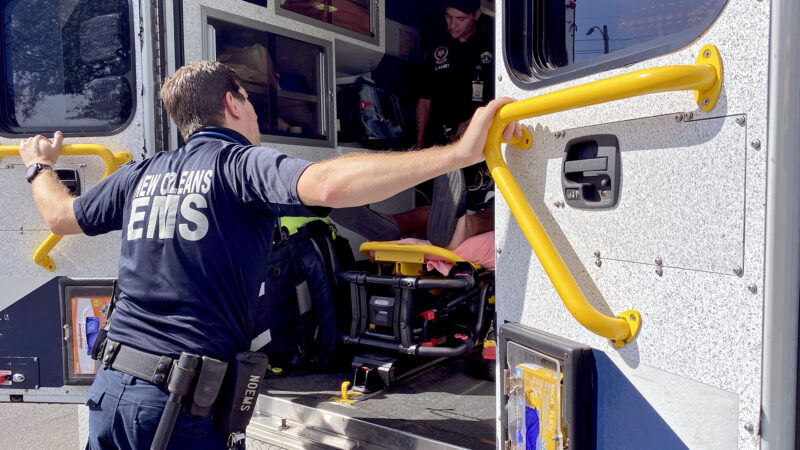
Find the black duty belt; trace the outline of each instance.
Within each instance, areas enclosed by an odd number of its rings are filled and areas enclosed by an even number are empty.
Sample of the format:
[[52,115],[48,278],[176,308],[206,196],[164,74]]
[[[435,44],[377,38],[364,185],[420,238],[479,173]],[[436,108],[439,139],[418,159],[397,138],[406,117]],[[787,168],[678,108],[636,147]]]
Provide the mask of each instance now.
[[159,386],[166,386],[173,363],[174,359],[170,357],[151,354],[123,345],[117,342],[107,338],[100,361],[103,365],[118,371],[147,381]]

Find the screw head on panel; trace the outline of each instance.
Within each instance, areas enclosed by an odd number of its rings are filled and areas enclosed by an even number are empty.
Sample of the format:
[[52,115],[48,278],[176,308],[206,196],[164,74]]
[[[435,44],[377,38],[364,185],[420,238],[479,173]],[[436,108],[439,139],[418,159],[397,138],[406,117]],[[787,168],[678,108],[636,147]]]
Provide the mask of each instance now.
[[710,98],[707,97],[703,99],[703,105],[706,106],[710,104]]
[[502,253],[502,249],[501,248],[497,248],[496,251],[497,254],[501,254]]
[[758,290],[758,288],[756,284],[752,284],[752,283],[747,286],[747,287],[750,292],[755,294]]
[[689,112],[684,115],[684,120],[688,121],[693,119],[693,112]]
[[756,150],[758,150],[761,148],[761,144],[760,140],[756,139],[751,142],[751,147]]
[[703,55],[706,58],[710,58],[711,56],[711,54],[710,50],[706,50]]
[[746,122],[746,120],[744,116],[740,116],[736,118],[736,123],[741,126],[744,126]]
[[743,268],[739,266],[737,266],[733,268],[733,273],[738,276],[742,276],[743,272]]
[[680,122],[683,121],[683,114],[681,113],[679,113],[675,115],[674,118],[676,122]]
[[602,265],[602,261],[601,259],[597,259],[595,260],[595,264],[597,267],[601,267]]
[[661,266],[663,262],[661,257],[656,257],[654,261],[656,265]]
[[497,78],[498,78],[498,81],[502,81],[503,79],[503,77],[501,73]]
[[744,428],[748,433],[752,434],[754,431],[754,427],[752,423],[746,423],[744,424]]
[[657,267],[655,270],[656,275],[660,277],[663,276],[663,269],[661,267]]
[[593,254],[596,258],[600,258],[601,256],[601,254],[599,250],[595,250],[593,253]]

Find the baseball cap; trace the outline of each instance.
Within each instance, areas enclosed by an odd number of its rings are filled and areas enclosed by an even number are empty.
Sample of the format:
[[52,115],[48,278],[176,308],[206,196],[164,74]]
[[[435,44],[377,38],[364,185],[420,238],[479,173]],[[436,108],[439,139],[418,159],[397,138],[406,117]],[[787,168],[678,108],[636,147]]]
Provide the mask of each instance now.
[[467,14],[471,14],[476,12],[480,8],[481,4],[481,0],[445,0],[443,3],[443,8],[451,7],[459,10]]

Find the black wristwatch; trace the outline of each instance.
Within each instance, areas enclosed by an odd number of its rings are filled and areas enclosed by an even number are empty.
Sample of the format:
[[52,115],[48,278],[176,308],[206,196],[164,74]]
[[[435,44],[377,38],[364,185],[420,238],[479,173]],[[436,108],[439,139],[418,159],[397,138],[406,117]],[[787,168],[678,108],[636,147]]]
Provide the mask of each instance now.
[[40,163],[35,163],[30,165],[26,167],[25,176],[26,180],[30,183],[40,174],[42,170],[52,170],[52,166]]

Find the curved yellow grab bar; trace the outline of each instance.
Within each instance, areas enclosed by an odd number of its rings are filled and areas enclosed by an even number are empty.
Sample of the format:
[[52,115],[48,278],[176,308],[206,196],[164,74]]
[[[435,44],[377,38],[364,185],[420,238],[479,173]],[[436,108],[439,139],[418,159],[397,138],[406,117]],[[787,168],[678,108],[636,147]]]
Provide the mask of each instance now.
[[[499,110],[490,129],[485,150],[486,161],[492,175],[522,230],[568,310],[584,326],[593,332],[611,340],[616,347],[621,347],[631,342],[637,335],[641,322],[641,315],[635,310],[626,311],[616,318],[609,317],[596,310],[587,300],[544,229],[506,164],[501,153],[502,133],[506,126],[514,121],[651,93],[686,90],[694,90],[696,101],[703,110],[712,110],[720,94],[723,73],[721,59],[717,50],[713,45],[706,45],[701,51],[696,65],[672,66],[647,69],[582,85],[508,104]],[[526,129],[524,138],[513,138],[511,143],[520,148],[529,148],[532,140]]]
[[[92,144],[75,144],[62,146],[61,155],[92,155],[100,157],[104,160],[106,169],[101,179],[106,177],[115,171],[123,164],[131,160],[132,156],[129,152],[113,153],[104,146]],[[34,262],[49,271],[54,271],[56,266],[49,254],[62,237],[51,233],[39,246],[34,253],[33,258]],[[12,156],[19,156],[19,146],[9,145],[4,146],[0,146],[0,161],[3,157]]]

